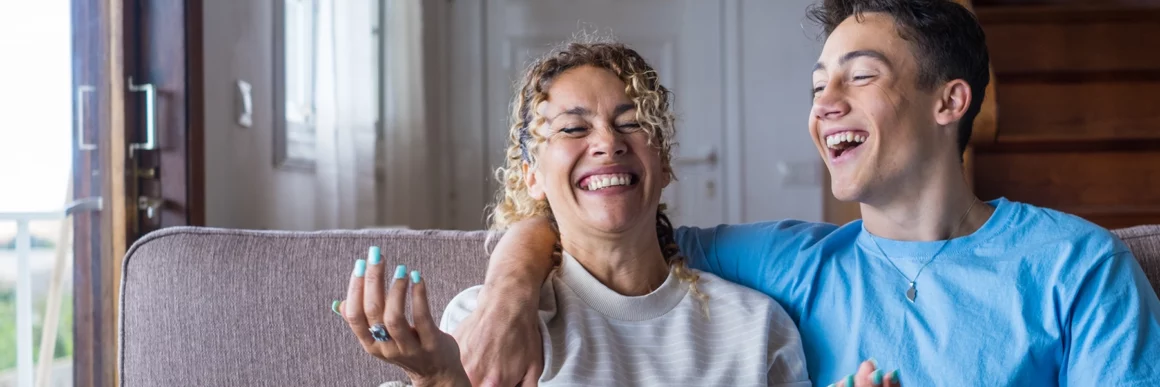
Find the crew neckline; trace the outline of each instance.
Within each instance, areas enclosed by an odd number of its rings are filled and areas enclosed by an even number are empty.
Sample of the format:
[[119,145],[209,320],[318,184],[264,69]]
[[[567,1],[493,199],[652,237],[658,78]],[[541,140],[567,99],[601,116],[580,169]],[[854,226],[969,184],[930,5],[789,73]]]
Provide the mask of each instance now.
[[571,255],[564,251],[560,270],[559,279],[590,307],[600,313],[611,318],[630,321],[642,321],[662,316],[675,308],[688,293],[688,289],[676,276],[674,271],[670,269],[667,278],[656,290],[642,296],[625,296],[611,289],[598,280]]
[[930,259],[936,252],[941,256],[947,256],[960,255],[972,252],[974,248],[990,240],[1006,228],[1017,215],[1019,208],[1017,204],[1001,197],[997,199],[985,202],[995,208],[993,213],[979,229],[970,234],[948,240],[926,241],[902,241],[885,238],[874,235],[867,230],[863,221],[859,220],[860,231],[856,242],[865,252],[877,256],[885,254],[892,259]]

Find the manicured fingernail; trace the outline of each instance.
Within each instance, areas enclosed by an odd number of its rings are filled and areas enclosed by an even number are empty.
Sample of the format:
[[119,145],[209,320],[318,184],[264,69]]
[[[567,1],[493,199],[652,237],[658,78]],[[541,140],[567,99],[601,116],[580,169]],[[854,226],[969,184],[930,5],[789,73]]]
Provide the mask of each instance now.
[[848,387],[852,387],[855,385],[854,382],[854,375],[853,374],[849,375],[845,378],[845,385]]
[[365,275],[366,267],[366,261],[362,259],[356,261],[354,272],[355,277],[362,277]]
[[407,271],[405,265],[398,265],[395,272],[394,277],[396,279],[401,279],[405,277]]
[[413,283],[419,283],[421,279],[420,272],[417,270],[415,270],[411,272],[411,279]]
[[342,301],[338,300],[334,300],[331,306],[331,310],[336,314],[341,316],[341,312],[339,311],[339,307]]
[[878,368],[878,362],[873,358],[869,358],[867,361],[876,369]]
[[875,370],[875,371],[871,373],[870,377],[872,382],[875,386],[879,386],[882,384],[883,378],[883,374],[881,370]]
[[888,376],[892,381],[896,385],[900,384],[899,373],[900,372],[896,369],[897,370],[891,371],[888,375]]
[[382,256],[380,253],[380,248],[377,246],[373,246],[369,248],[368,255],[368,259],[369,263],[373,265],[381,263]]

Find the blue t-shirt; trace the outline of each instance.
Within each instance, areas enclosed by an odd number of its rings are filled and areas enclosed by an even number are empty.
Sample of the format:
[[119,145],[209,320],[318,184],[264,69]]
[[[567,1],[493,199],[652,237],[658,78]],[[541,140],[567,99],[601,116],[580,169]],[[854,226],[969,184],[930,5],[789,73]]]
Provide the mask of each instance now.
[[764,292],[783,304],[799,327],[812,381],[824,386],[856,371],[861,361],[874,357],[885,371],[897,368],[904,386],[1160,386],[1160,302],[1128,247],[1106,230],[1074,216],[1004,199],[988,202],[997,209],[981,228],[969,236],[952,239],[916,280],[917,298],[913,304],[906,297],[909,281],[944,242],[898,242],[872,236],[858,220],[843,226],[795,221],[782,221],[677,230],[676,238],[692,266]]

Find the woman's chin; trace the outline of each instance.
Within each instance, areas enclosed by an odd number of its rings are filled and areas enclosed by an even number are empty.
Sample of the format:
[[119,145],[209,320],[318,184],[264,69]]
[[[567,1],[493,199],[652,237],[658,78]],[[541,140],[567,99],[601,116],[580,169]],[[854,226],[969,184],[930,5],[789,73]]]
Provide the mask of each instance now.
[[[638,219],[632,219],[622,214],[608,214],[604,216],[592,217],[588,221],[590,227],[601,232],[615,234],[628,232],[640,227],[643,223]],[[655,223],[655,219],[650,221]]]

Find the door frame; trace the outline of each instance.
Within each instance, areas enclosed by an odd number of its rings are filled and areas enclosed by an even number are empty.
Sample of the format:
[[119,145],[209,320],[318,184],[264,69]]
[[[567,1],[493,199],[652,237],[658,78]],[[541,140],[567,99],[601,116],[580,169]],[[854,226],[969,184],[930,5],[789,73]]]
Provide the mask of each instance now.
[[[136,198],[130,197],[136,174],[128,143],[138,136],[129,135],[140,126],[126,115],[137,110],[128,105],[127,79],[133,66],[128,62],[142,58],[128,56],[141,41],[130,24],[135,7],[145,0],[74,0],[70,11],[74,28],[73,36],[74,54],[77,42],[91,43],[84,34],[96,32],[99,43],[92,52],[73,57],[74,86],[88,81],[96,85],[94,92],[85,95],[84,108],[93,112],[91,121],[78,120],[86,132],[96,131],[98,155],[99,162],[74,160],[74,175],[77,183],[91,176],[91,168],[99,164],[101,192],[87,192],[80,183],[73,186],[77,198],[99,194],[102,199],[100,215],[76,214],[78,221],[97,215],[98,230],[74,220],[75,249],[73,276],[74,286],[74,327],[73,380],[76,385],[107,386],[120,384],[120,350],[119,346],[120,288],[124,254],[138,236],[132,232],[139,212]],[[204,138],[203,5],[202,0],[182,0],[180,7],[184,24],[181,39],[185,68],[184,75],[185,163],[184,186],[186,203],[180,208],[186,214],[179,224],[204,225]],[[96,23],[82,30],[76,27],[78,23]],[[81,248],[89,249],[96,254],[82,254]]]

